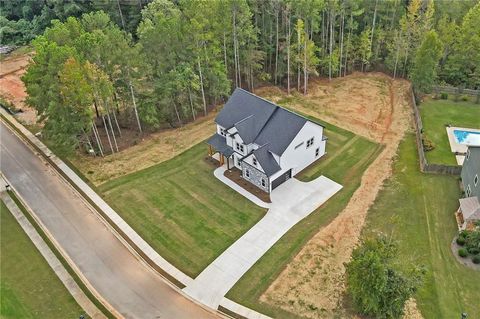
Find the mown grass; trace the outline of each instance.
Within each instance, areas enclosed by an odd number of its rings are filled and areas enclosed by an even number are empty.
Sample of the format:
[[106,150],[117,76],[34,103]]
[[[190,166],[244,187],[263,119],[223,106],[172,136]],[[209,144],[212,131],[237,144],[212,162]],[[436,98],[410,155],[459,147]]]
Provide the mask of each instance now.
[[0,242],[0,265],[1,269],[0,278],[0,297],[0,318],[78,318],[83,311],[66,289],[8,210],[3,202],[0,202],[0,225],[1,229]]
[[172,159],[138,172],[107,182],[99,187],[105,199],[156,251],[174,265],[192,277],[196,276],[222,252],[264,216],[266,210],[258,207],[218,180],[213,175],[214,167],[203,159],[207,156],[207,145],[200,143]]
[[276,318],[298,318],[296,315],[259,301],[262,294],[311,237],[317,232],[319,228],[330,223],[345,207],[354,192],[360,185],[361,177],[366,169],[379,154],[384,147],[347,131],[323,122],[325,126],[325,134],[328,138],[327,145],[327,155],[296,177],[307,182],[321,175],[324,175],[343,185],[343,189],[331,198],[322,206],[290,230],[252,267],[228,293],[226,296],[239,303]]
[[428,162],[434,164],[440,164],[457,165],[455,156],[451,151],[446,131],[445,125],[450,124],[454,126],[480,129],[480,105],[462,101],[456,102],[449,100],[436,100],[430,99],[419,105],[424,131],[427,138],[431,140],[435,145],[435,149],[426,153]]
[[458,207],[458,199],[460,195],[458,177],[423,174],[419,172],[414,136],[410,134],[400,145],[398,158],[394,165],[393,177],[387,182],[384,188],[379,194],[375,203],[369,211],[366,224],[362,236],[366,237],[381,232],[391,236],[398,241],[400,250],[397,259],[400,266],[423,265],[428,269],[424,284],[416,296],[418,305],[425,318],[460,318],[462,312],[467,312],[470,318],[480,318],[480,273],[470,269],[458,263],[450,250],[450,244],[457,231],[454,213]]

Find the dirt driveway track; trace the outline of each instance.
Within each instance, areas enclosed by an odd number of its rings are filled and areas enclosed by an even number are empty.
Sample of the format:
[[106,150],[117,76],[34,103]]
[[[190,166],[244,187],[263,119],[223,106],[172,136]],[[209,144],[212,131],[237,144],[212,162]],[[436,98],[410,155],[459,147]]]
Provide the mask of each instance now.
[[144,319],[157,318],[175,319],[186,318],[218,318],[215,314],[208,312],[182,295],[133,255],[128,249],[84,202],[53,170],[45,164],[16,136],[3,123],[0,123],[1,151],[0,170],[27,204],[33,211],[89,282],[108,303],[124,318],[140,318]]

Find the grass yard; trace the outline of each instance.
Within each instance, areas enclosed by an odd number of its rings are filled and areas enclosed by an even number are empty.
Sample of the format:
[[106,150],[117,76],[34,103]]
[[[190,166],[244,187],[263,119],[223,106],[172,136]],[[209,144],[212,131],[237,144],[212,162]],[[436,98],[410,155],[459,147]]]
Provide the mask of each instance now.
[[[480,273],[463,266],[456,261],[450,250],[450,244],[457,230],[454,216],[454,212],[458,207],[458,200],[460,193],[457,177],[423,174],[419,172],[414,136],[410,133],[401,144],[399,150],[399,156],[395,164],[393,177],[388,181],[369,212],[363,236],[367,236],[380,232],[390,235],[399,242],[400,249],[398,259],[400,265],[422,264],[426,266],[428,271],[424,285],[418,293],[416,298],[420,310],[425,318],[460,318],[463,311],[467,312],[470,318],[480,318]],[[435,110],[435,106],[430,107]]]
[[1,229],[0,246],[1,257],[0,266],[1,270],[0,283],[0,293],[1,297],[0,310],[0,318],[62,318],[77,318],[84,312],[69,293],[30,240],[7,209],[4,203],[0,201],[0,225]]
[[99,188],[104,197],[125,220],[132,227],[163,257],[190,276],[195,277],[222,252],[264,216],[266,210],[258,207],[222,183],[213,176],[214,167],[203,159],[207,156],[207,144],[200,143],[170,160],[135,173],[121,177],[103,184]]
[[480,128],[480,105],[468,102],[456,102],[449,100],[437,100],[429,99],[419,105],[424,128],[424,134],[435,144],[435,149],[426,153],[427,159],[429,163],[455,165],[457,164],[454,155],[451,151],[445,127],[447,123],[453,126],[472,128]]
[[301,173],[298,178],[305,181],[311,180],[323,174],[345,186],[342,190],[329,200],[325,204],[295,226],[274,245],[241,279],[228,293],[227,296],[237,302],[273,317],[282,318],[297,318],[298,316],[267,304],[259,301],[260,296],[278,276],[283,269],[313,235],[317,232],[319,228],[331,222],[343,209],[347,204],[350,198],[359,185],[364,171],[380,153],[382,149],[380,145],[358,136],[350,132],[328,124],[323,123],[326,127],[325,134],[328,138],[327,145],[327,156]]

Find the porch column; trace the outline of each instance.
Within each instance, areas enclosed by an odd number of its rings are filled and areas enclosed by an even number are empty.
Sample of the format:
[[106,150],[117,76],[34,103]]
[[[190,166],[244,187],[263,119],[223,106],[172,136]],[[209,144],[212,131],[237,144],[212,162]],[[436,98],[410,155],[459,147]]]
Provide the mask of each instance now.
[[230,170],[229,163],[229,157],[227,157],[227,170]]
[[208,145],[208,155],[211,156],[212,156],[213,152],[212,146],[210,145]]
[[220,153],[220,165],[221,167],[224,163],[224,155]]

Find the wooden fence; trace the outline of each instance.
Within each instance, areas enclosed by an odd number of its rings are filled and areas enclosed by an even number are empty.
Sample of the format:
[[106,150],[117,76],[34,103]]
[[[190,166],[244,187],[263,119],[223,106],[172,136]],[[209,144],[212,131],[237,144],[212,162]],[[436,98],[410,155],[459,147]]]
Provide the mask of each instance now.
[[416,135],[416,139],[417,151],[419,156],[420,170],[425,173],[432,173],[450,175],[460,175],[462,167],[458,165],[449,165],[433,164],[429,164],[425,155],[424,146],[422,137],[423,133],[423,125],[419,109],[418,109],[413,88],[412,87],[411,92],[412,105],[414,116],[414,123]]
[[452,94],[454,95],[456,100],[460,100],[459,99],[461,95],[466,95],[476,97],[475,102],[475,103],[480,104],[480,90],[467,89],[459,87],[447,86],[434,86],[433,90],[437,96],[441,93],[445,93]]

